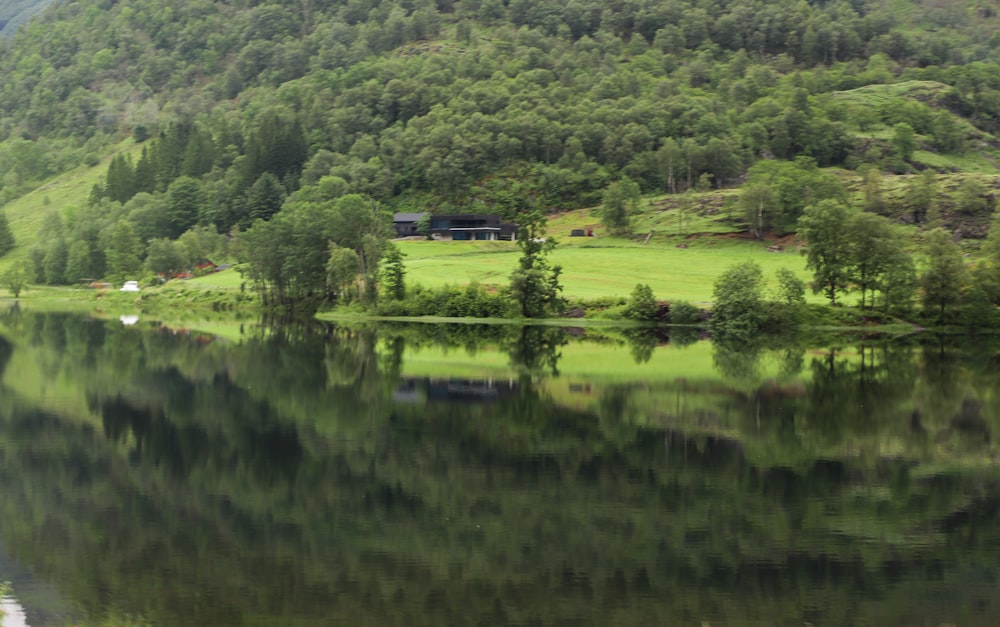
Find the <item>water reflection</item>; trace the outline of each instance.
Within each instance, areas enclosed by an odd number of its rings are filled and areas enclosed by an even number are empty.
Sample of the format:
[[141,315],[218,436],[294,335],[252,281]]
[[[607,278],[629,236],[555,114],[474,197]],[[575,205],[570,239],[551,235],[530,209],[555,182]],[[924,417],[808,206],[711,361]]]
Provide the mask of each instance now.
[[92,620],[121,612],[142,615],[153,624],[455,625],[844,624],[993,624],[1000,620],[994,585],[1000,575],[1000,484],[993,436],[1000,420],[995,346],[964,346],[933,340],[746,347],[714,346],[644,333],[480,326],[248,327],[231,342],[142,322],[128,327],[68,315],[19,313],[0,318],[0,535],[15,559],[54,585]]

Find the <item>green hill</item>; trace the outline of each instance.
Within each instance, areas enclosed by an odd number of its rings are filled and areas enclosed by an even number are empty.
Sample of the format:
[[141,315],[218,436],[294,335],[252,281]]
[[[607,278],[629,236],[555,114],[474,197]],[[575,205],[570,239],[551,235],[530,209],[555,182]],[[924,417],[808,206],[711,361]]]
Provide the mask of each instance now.
[[[909,1],[841,3],[658,1],[543,3],[458,2],[242,3],[83,0],[53,6],[17,32],[0,54],[0,196],[19,244],[1,265],[32,253],[39,276],[49,284],[117,274],[106,255],[114,228],[132,232],[138,242],[128,256],[142,261],[154,240],[173,239],[198,224],[228,234],[293,204],[325,202],[353,193],[375,200],[387,211],[497,212],[509,217],[529,206],[552,212],[597,206],[607,186],[628,176],[651,202],[650,211],[635,217],[635,233],[729,232],[749,228],[736,191],[756,164],[807,159],[838,175],[861,199],[870,169],[880,173],[884,198],[870,208],[903,223],[938,218],[965,237],[982,238],[995,203],[991,177],[1000,161],[1000,56],[995,45],[1000,18],[988,4],[944,7]],[[920,171],[936,172],[938,212],[913,207],[904,192]],[[670,211],[686,202],[680,194],[693,188],[720,190],[689,213],[687,226]],[[964,203],[952,194],[975,174]],[[794,231],[794,212],[774,228]],[[55,210],[63,223],[44,217]]]
[[10,36],[19,26],[38,14],[51,4],[51,0],[0,0],[0,38]]

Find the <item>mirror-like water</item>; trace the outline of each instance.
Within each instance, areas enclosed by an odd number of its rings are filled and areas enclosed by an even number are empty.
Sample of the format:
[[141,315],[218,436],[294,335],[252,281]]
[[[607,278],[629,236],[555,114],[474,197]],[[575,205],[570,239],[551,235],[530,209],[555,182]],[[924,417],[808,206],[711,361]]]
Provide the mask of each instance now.
[[[833,346],[724,347],[691,337],[539,328],[452,326],[307,327],[231,330],[229,339],[139,322],[128,326],[67,315],[14,312],[0,317],[0,439],[0,579],[11,579],[28,625],[125,624],[134,616],[151,625],[886,625],[1000,625],[1000,476],[995,438],[1000,431],[1000,345],[917,338],[881,342],[842,338]],[[36,595],[18,584],[29,579],[44,584]]]

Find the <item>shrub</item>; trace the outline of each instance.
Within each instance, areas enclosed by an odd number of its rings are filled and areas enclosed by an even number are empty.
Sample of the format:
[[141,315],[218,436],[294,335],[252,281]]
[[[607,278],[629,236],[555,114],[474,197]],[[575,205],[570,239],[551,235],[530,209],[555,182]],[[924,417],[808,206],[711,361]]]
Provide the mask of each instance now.
[[413,287],[403,300],[383,300],[378,303],[377,309],[378,315],[398,317],[417,316],[471,317],[476,318],[498,318],[510,316],[511,311],[510,301],[502,292],[492,293],[476,284],[463,287],[446,286],[436,289],[429,289],[418,285]]
[[698,324],[701,320],[701,311],[695,306],[685,301],[678,301],[670,305],[670,324],[687,325]]
[[766,317],[765,306],[762,294],[763,274],[761,267],[751,260],[728,268],[715,283],[713,291],[714,300],[712,328],[717,333],[749,340],[763,325]]
[[631,320],[642,321],[652,321],[656,319],[658,314],[659,308],[649,284],[637,284],[632,292],[629,300],[623,313],[625,317]]

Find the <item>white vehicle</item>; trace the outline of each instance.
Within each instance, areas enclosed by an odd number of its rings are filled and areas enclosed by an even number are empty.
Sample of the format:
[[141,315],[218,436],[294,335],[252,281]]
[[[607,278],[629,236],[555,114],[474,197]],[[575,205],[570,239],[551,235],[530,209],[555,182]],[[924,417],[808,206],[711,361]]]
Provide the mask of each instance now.
[[137,281],[126,281],[120,291],[125,292],[139,292],[140,290],[139,286]]

